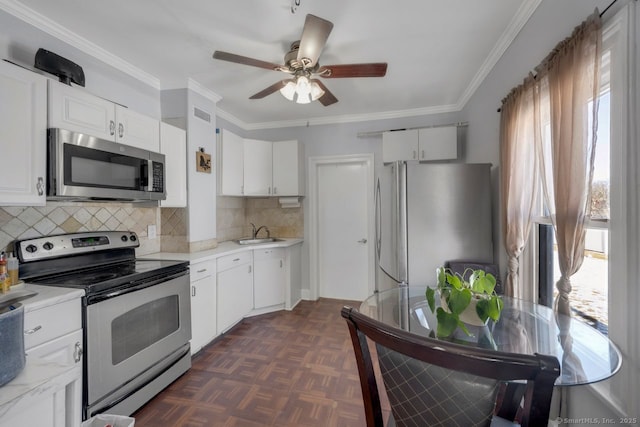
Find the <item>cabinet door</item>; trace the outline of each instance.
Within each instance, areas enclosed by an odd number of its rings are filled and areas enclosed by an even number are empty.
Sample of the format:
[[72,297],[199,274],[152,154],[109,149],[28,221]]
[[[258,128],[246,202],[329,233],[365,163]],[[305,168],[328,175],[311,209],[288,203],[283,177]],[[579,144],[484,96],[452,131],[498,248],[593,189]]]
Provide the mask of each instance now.
[[244,160],[244,196],[266,196],[271,195],[272,189],[272,142],[259,140],[245,139],[243,152]]
[[418,132],[417,128],[412,130],[383,132],[383,162],[390,162],[400,160],[418,160]]
[[115,107],[113,103],[93,95],[85,91],[49,79],[48,85],[49,89],[49,101],[48,120],[50,128],[60,128],[87,134],[112,141],[116,141],[116,130]]
[[457,159],[457,126],[438,127],[419,129],[419,161],[444,160]]
[[165,123],[160,123],[160,152],[165,155],[165,179],[166,199],[160,202],[160,207],[186,207],[187,203],[187,165],[186,132],[183,130]]
[[115,105],[116,110],[117,128],[116,133],[118,142],[139,148],[155,152],[160,152],[159,129],[159,121],[152,118],[118,105]]
[[244,172],[243,147],[243,139],[229,131],[220,128],[220,138],[218,148],[218,181],[220,195],[239,196],[243,196],[243,176]]
[[254,250],[254,307],[257,309],[282,304],[285,302],[285,284],[286,280],[285,267],[285,249],[279,248],[271,249],[258,249]]
[[273,158],[273,189],[272,194],[276,196],[297,196],[304,195],[304,154],[302,144],[295,140],[289,141],[279,141],[273,142],[273,150],[272,154]]
[[253,309],[253,271],[251,263],[245,263],[217,273],[217,319],[218,333],[224,332],[239,321]]
[[0,157],[2,163],[0,167],[0,199],[3,205],[45,205],[46,199],[46,127],[46,101],[47,91],[46,86],[47,78],[6,62],[0,60]]
[[216,323],[216,282],[215,261],[208,261],[191,265],[191,323],[192,327],[191,354],[194,354],[211,341],[216,335],[217,328]]

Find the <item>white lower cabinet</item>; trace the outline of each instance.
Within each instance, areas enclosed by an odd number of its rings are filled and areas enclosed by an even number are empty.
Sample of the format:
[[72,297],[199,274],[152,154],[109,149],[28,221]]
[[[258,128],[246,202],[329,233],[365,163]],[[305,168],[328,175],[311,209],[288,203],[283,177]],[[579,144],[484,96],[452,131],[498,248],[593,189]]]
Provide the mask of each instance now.
[[191,301],[191,322],[192,328],[191,351],[192,356],[215,338],[217,332],[216,305],[216,261],[213,260],[198,262],[190,264]]
[[218,333],[224,332],[252,311],[254,298],[253,295],[253,278],[254,280],[252,254],[251,250],[218,258],[217,263],[217,325]]
[[82,375],[83,341],[80,297],[31,311],[25,311],[24,321],[26,362],[24,380],[35,384],[47,384],[38,386],[37,391],[33,390],[28,398],[20,398],[0,419],[0,426],[79,427],[82,419]]
[[254,263],[254,308],[257,309],[279,305],[283,305],[285,301],[285,285],[287,277],[286,275],[285,260],[286,250],[282,248],[271,248],[269,249],[256,249],[253,251]]

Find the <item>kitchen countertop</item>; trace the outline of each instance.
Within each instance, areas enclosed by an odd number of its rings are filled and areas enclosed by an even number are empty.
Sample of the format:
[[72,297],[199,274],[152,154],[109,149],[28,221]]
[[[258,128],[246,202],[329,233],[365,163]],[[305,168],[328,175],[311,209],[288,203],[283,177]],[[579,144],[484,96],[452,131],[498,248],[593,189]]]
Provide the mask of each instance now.
[[[80,375],[81,365],[62,365],[34,357],[27,357],[25,366],[18,376],[0,388],[0,419],[10,413],[20,410],[29,410],[29,402],[33,403],[33,399],[50,394],[68,382],[70,378]],[[24,306],[25,315],[32,311],[84,296],[84,290],[35,285],[26,283],[11,290],[8,295],[21,291],[29,291],[38,292],[35,296],[19,302]]]
[[227,241],[219,243],[217,247],[213,249],[189,253],[167,252],[161,252],[148,254],[140,257],[146,259],[159,259],[174,260],[196,262],[205,261],[223,256],[245,251],[249,250],[260,249],[284,247],[289,247],[303,242],[303,239],[293,238],[287,238],[279,241],[249,245],[241,245],[233,241]]

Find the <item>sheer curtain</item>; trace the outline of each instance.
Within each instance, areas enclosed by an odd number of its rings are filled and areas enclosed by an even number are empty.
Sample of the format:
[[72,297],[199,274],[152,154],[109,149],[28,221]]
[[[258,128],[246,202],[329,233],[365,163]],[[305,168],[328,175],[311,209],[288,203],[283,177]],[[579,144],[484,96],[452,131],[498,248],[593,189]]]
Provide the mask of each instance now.
[[539,118],[540,128],[539,158],[546,204],[555,230],[561,276],[556,285],[559,293],[554,305],[559,313],[570,314],[571,277],[581,266],[584,258],[585,226],[590,214],[590,199],[596,141],[602,35],[602,27],[598,10],[573,31],[572,35],[558,45],[536,70],[537,89],[534,93],[534,107]]
[[519,271],[519,259],[528,239],[531,226],[531,220],[539,182],[535,138],[536,130],[533,102],[536,81],[532,75],[525,79],[524,83],[512,90],[502,102],[500,128],[500,160],[501,168],[500,177],[501,185],[502,221],[504,233],[504,243],[509,260],[507,274],[504,286],[505,294],[510,296],[521,297],[521,288],[518,283]]
[[561,278],[556,284],[559,293],[554,306],[561,313],[570,314],[569,295],[571,291],[570,277],[581,267],[584,256],[585,224],[590,214],[590,197],[596,140],[602,33],[602,25],[597,9],[585,22],[575,28],[571,36],[560,43],[536,69],[536,76],[529,76],[502,101],[500,138],[502,215],[505,248],[509,257],[509,264],[505,288],[508,295],[518,296],[523,291],[518,283],[519,257],[527,241],[537,192],[538,170],[542,177],[542,186],[548,213],[552,220],[557,240]]

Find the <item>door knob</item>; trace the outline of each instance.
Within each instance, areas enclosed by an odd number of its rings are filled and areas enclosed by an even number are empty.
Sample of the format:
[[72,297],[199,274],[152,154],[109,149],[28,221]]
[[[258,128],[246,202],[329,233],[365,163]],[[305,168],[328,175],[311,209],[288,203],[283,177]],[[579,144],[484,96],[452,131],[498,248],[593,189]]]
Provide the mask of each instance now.
[[357,242],[360,243],[365,244],[367,243],[367,239],[365,238],[362,239]]

